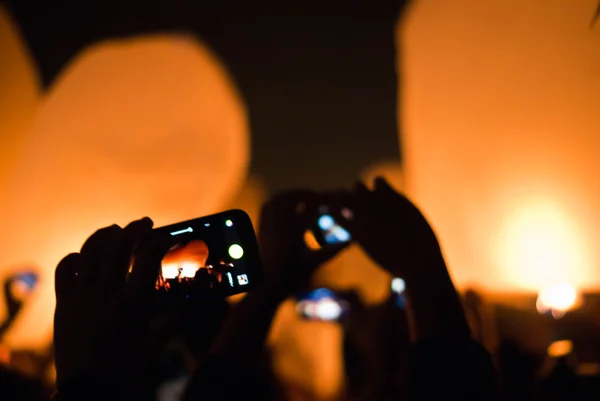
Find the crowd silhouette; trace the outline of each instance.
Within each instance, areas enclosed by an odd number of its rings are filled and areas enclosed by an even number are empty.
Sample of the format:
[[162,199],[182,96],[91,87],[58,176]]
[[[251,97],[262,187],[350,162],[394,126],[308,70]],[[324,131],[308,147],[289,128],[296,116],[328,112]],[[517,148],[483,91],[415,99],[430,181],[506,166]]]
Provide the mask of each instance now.
[[360,182],[351,190],[330,192],[292,191],[274,196],[264,205],[260,219],[259,242],[264,273],[262,283],[236,304],[230,304],[217,292],[205,291],[206,269],[199,269],[194,280],[196,295],[188,302],[157,307],[156,282],[164,255],[171,249],[173,239],[154,229],[152,220],[146,217],[122,227],[115,225],[100,229],[87,239],[79,252],[67,255],[57,266],[55,275],[56,305],[53,348],[56,377],[54,390],[4,369],[2,384],[3,399],[42,400],[51,389],[53,400],[141,400],[176,399],[186,400],[281,399],[311,399],[311,394],[293,394],[277,382],[266,341],[275,314],[282,302],[311,287],[311,277],[319,267],[348,246],[349,242],[327,245],[316,250],[307,248],[304,237],[306,230],[314,225],[321,205],[326,204],[334,218],[349,231],[353,240],[382,268],[395,277],[402,277],[406,284],[401,307],[396,292],[379,306],[366,306],[355,291],[339,291],[350,307],[349,317],[340,322],[344,331],[343,355],[346,386],[341,398],[351,400],[494,400],[502,398],[491,355],[473,337],[460,298],[450,278],[435,234],[419,210],[406,197],[396,192],[383,178],[377,178],[372,189]]

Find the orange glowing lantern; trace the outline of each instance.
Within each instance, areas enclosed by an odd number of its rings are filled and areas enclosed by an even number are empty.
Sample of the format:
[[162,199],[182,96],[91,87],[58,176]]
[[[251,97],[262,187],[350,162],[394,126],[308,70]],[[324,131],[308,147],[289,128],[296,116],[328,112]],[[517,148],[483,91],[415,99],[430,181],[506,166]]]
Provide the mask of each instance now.
[[402,141],[408,192],[431,220],[440,238],[454,278],[461,287],[473,283],[494,291],[537,291],[546,286],[567,282],[582,290],[600,287],[600,254],[596,251],[600,232],[600,115],[597,111],[600,97],[600,32],[589,30],[589,21],[597,5],[595,0],[574,2],[550,1],[543,4],[533,0],[493,1],[464,0],[452,2],[425,0],[416,3],[398,34],[402,52]]
[[8,187],[11,197],[2,200],[3,225],[0,235],[5,246],[0,258],[1,267],[30,263],[42,269],[41,287],[5,339],[14,347],[37,347],[49,340],[54,302],[52,279],[54,267],[63,255],[78,250],[85,238],[96,229],[116,222],[122,224],[145,215],[151,216],[158,226],[215,212],[230,202],[244,180],[249,160],[249,138],[245,108],[227,73],[210,51],[200,43],[186,36],[155,36],[101,44],[87,50],[73,61],[59,78],[41,107]]
[[20,143],[34,116],[40,97],[39,83],[36,70],[25,43],[21,38],[16,25],[11,19],[9,14],[3,5],[0,5],[0,47],[2,56],[0,58],[0,114],[0,196],[3,190],[7,173],[16,159],[16,155],[20,149]]
[[[40,98],[39,84],[36,70],[24,42],[20,36],[16,25],[12,20],[4,6],[0,5],[0,47],[2,56],[0,58],[0,117],[0,200],[5,196],[7,175],[14,163],[21,148],[22,142],[35,114]],[[0,285],[0,322],[5,321],[7,312],[3,303],[4,297],[4,287]],[[0,266],[0,280],[4,280],[15,271],[8,266]]]

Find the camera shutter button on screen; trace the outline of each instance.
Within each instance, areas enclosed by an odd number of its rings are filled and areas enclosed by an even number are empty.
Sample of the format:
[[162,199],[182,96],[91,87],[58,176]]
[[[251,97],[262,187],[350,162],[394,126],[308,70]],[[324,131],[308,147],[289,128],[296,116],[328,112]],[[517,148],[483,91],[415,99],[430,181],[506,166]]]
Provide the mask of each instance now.
[[232,244],[229,248],[229,250],[228,251],[230,256],[234,259],[239,259],[243,257],[244,251],[242,247],[240,245],[236,244]]

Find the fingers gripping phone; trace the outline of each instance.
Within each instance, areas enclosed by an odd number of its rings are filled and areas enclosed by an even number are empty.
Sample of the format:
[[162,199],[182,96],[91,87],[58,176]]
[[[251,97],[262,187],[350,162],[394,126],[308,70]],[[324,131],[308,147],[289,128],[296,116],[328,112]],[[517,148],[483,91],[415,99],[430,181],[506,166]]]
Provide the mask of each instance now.
[[349,304],[345,301],[341,299],[332,291],[326,288],[319,288],[306,293],[298,297],[296,308],[298,315],[306,320],[321,321],[331,321],[336,322],[341,320],[349,311]]
[[241,210],[230,210],[220,213],[154,229],[169,235],[173,240],[173,245],[164,257],[156,284],[156,290],[162,294],[189,297],[192,292],[209,292],[226,296],[247,292],[257,285],[261,278],[261,264],[256,236],[249,216]]

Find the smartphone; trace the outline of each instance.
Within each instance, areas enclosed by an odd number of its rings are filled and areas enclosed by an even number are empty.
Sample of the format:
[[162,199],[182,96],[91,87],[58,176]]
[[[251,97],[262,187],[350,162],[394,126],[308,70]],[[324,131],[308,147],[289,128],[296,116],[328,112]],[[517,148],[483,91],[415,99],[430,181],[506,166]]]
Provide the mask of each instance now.
[[34,291],[37,285],[38,281],[38,275],[33,272],[22,272],[16,274],[10,281],[10,294],[13,298],[17,300],[22,301],[30,294]]
[[391,284],[391,288],[392,296],[394,299],[397,306],[405,310],[406,304],[406,299],[404,294],[406,287],[405,281],[401,278],[396,277],[392,279]]
[[298,297],[296,305],[296,310],[300,317],[307,320],[320,321],[340,321],[349,311],[349,304],[345,301],[339,298],[332,290],[325,288],[319,288],[306,293]]
[[157,291],[162,294],[189,297],[194,293],[211,293],[226,296],[247,292],[254,288],[261,280],[261,264],[256,236],[249,216],[243,210],[230,210],[220,213],[154,229],[169,235],[173,240],[173,245],[164,257],[156,284]]
[[[322,205],[318,209],[319,213],[315,227],[312,230],[316,239],[320,246],[323,246],[329,244],[336,244],[349,242],[351,239],[350,233],[336,221],[328,205]],[[352,213],[347,209],[343,209],[339,214],[350,217]]]

